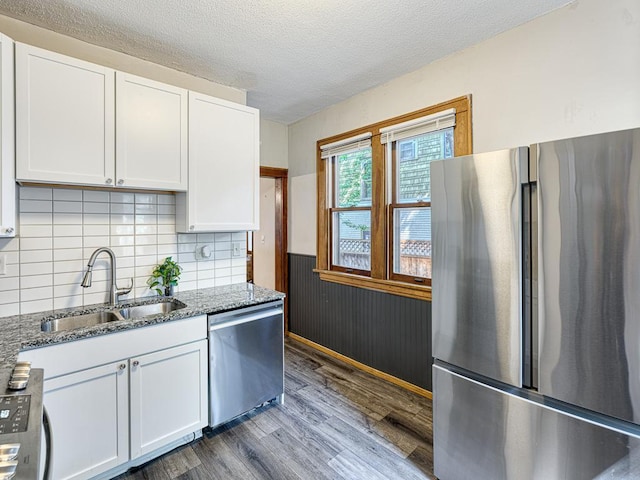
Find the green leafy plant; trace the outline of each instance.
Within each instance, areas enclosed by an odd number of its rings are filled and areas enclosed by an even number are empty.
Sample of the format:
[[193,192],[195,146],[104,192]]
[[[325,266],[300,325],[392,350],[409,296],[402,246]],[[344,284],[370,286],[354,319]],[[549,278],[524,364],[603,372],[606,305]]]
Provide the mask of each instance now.
[[171,287],[178,285],[178,281],[182,270],[182,267],[176,262],[172,260],[172,257],[167,257],[162,263],[157,265],[152,272],[151,276],[147,281],[149,288],[156,291],[160,295],[170,295],[171,291]]

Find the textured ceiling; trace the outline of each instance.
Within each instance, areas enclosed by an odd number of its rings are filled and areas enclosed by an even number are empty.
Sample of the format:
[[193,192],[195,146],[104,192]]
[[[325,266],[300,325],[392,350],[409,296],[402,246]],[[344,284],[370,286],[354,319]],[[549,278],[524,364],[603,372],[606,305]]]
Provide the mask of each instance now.
[[498,34],[570,2],[564,0],[225,0],[0,0],[0,13],[24,21],[98,45],[122,52],[223,84],[247,90],[249,104],[259,108],[265,118],[288,124],[365,90]]

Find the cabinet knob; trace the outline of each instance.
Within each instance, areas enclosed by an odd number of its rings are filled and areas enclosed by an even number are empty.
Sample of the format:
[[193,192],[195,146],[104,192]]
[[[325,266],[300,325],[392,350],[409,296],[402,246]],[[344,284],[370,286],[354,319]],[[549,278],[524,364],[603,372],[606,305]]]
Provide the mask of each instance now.
[[4,233],[6,234],[10,234],[14,232],[14,228],[12,227],[8,227],[4,229]]
[[125,370],[126,368],[126,364],[123,363],[119,365],[118,368],[120,370]]
[[123,179],[119,179],[117,182],[117,185],[122,185],[124,184],[124,180]]
[[190,225],[189,228],[189,230],[194,230],[195,228],[195,226],[194,225]]
[[134,360],[132,363],[133,366],[135,367],[139,366],[140,362],[138,360]]
[[105,181],[106,184],[112,184],[113,180],[111,178],[107,178]]

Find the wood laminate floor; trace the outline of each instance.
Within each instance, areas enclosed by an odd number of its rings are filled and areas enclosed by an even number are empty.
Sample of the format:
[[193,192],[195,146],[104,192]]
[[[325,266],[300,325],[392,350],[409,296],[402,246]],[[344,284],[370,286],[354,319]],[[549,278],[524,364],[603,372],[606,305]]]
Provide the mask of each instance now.
[[136,480],[291,479],[313,480],[318,479],[433,479],[432,428],[432,408],[431,401],[352,367],[288,338],[285,345],[285,403],[281,405],[268,405],[247,414],[172,452],[136,470],[120,476],[118,480]]

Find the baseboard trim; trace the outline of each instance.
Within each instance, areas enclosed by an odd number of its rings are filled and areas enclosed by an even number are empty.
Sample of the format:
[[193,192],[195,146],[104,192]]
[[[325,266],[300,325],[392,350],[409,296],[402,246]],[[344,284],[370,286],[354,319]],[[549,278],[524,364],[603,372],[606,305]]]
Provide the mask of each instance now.
[[427,398],[432,399],[432,392],[425,389],[364,364],[332,350],[328,348],[291,332],[287,332],[287,336],[291,339],[310,347],[348,364],[356,368],[392,383],[412,392]]

